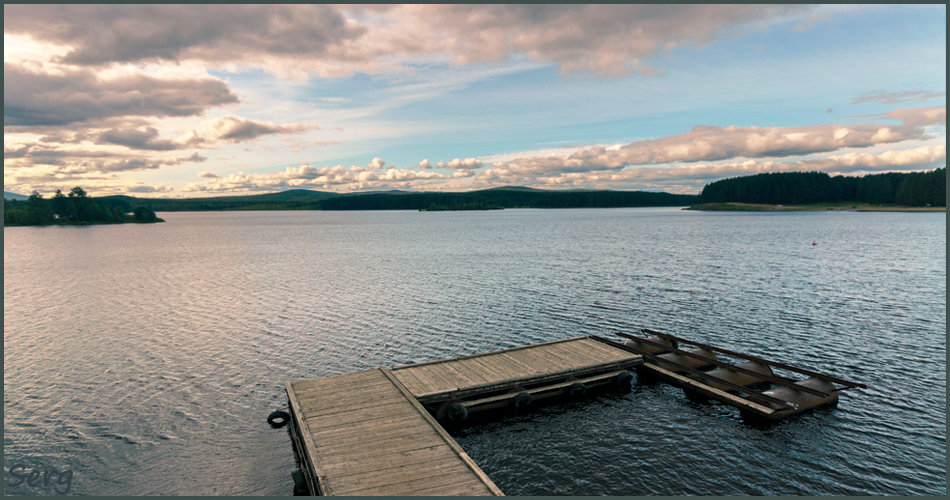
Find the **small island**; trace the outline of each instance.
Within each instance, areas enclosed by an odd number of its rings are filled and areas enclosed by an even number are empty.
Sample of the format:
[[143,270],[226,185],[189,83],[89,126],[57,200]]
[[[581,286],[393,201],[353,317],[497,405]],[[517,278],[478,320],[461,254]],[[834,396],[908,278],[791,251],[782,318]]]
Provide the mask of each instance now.
[[4,226],[12,226],[80,225],[165,222],[157,217],[152,209],[144,206],[126,206],[112,202],[102,202],[88,196],[84,189],[77,186],[70,191],[68,195],[64,195],[61,190],[57,190],[52,199],[45,199],[35,189],[26,200],[4,200]]

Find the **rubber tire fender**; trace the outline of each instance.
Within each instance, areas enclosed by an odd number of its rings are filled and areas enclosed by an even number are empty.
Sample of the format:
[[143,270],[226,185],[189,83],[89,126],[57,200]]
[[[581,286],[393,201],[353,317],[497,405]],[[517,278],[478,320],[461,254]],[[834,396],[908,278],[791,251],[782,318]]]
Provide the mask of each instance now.
[[631,392],[632,388],[633,374],[629,370],[621,373],[617,375],[614,379],[613,384],[615,388],[618,392],[625,393]]
[[445,414],[448,419],[453,422],[463,422],[468,419],[469,412],[467,407],[461,403],[452,401],[446,409]]
[[290,419],[290,415],[286,412],[278,410],[271,413],[267,418],[267,422],[271,427],[275,428],[279,428],[283,427],[289,423]]
[[587,392],[587,388],[585,384],[581,382],[574,382],[568,389],[568,394],[572,397],[581,397],[585,396]]
[[526,408],[531,405],[532,401],[531,395],[527,392],[519,392],[511,401],[511,406],[517,410],[522,410]]

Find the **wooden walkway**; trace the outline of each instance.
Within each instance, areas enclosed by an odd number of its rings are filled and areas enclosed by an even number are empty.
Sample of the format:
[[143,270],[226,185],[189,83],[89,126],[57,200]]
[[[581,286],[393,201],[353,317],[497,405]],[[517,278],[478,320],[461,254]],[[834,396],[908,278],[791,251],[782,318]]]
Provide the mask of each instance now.
[[440,400],[459,399],[469,396],[519,386],[543,384],[561,379],[572,379],[595,373],[628,368],[642,363],[642,356],[626,351],[589,337],[576,337],[479,354],[397,367],[392,370],[393,375],[402,382],[411,393],[422,402],[428,403]]
[[439,405],[466,405],[461,410],[466,415],[470,407],[475,411],[489,407],[519,406],[516,396],[529,398],[571,393],[576,389],[618,381],[629,384],[627,369],[642,363],[642,356],[589,337],[578,337],[463,357],[404,366],[390,370],[383,368],[319,379],[289,382],[286,386],[291,414],[291,435],[301,463],[301,469],[310,492],[322,495],[440,495],[447,496],[504,495],[431,415]]
[[319,379],[291,382],[286,386],[291,409],[291,434],[295,440],[310,491],[322,495],[390,496],[397,495],[447,495],[455,496],[502,495],[501,491],[481,470],[448,434],[385,368]]
[[[589,388],[609,387],[629,391],[634,366],[643,376],[656,375],[683,388],[691,398],[712,398],[738,407],[743,415],[774,420],[837,402],[837,391],[866,385],[649,330],[645,338],[620,333],[623,343],[595,336],[572,338],[449,359],[372,370],[286,384],[290,410],[290,431],[308,490],[313,494],[376,496],[436,495],[447,496],[504,495],[438,422],[458,424],[466,420],[470,411],[523,410],[535,398],[585,395]],[[772,369],[784,370],[811,377],[801,380],[778,375]],[[721,361],[718,355],[740,359],[739,365]],[[694,349],[679,349],[680,344],[692,345]]]

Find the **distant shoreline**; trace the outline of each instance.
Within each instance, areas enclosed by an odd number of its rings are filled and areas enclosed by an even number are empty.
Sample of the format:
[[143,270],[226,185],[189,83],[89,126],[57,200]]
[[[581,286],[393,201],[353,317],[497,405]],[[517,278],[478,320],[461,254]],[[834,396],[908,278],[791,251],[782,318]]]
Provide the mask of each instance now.
[[11,223],[4,223],[4,227],[41,227],[64,226],[81,226],[104,225],[131,224],[143,224],[162,223],[166,220],[157,217],[153,220],[134,220],[112,221],[95,221],[73,222],[57,222],[45,224],[33,224]]
[[945,212],[947,207],[923,207],[892,205],[879,205],[863,203],[834,202],[799,205],[765,204],[730,202],[706,203],[683,208],[685,210],[712,211],[829,211],[880,212]]

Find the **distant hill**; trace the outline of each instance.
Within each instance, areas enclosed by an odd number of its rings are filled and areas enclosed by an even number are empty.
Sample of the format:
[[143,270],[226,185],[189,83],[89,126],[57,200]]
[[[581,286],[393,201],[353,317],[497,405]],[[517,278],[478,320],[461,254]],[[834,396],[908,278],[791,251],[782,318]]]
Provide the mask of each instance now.
[[659,206],[685,206],[698,203],[699,195],[677,195],[659,192],[590,190],[544,190],[521,187],[503,187],[467,192],[410,192],[398,190],[342,194],[298,189],[269,194],[181,199],[158,199],[111,196],[100,198],[101,202],[126,210],[139,204],[157,212],[172,211],[258,210],[425,210],[429,209],[450,210],[480,208],[589,208]]
[[125,196],[108,196],[100,199],[106,202],[115,204],[121,207],[127,207],[134,204],[145,206],[154,211],[202,211],[225,210],[283,210],[306,209],[319,209],[319,202],[325,199],[340,196],[336,193],[325,192],[301,189],[294,189],[281,192],[256,195],[229,196],[177,199],[164,199],[141,198]]
[[522,186],[503,186],[501,187],[489,188],[481,191],[528,191],[537,192],[550,191],[548,190],[541,189]]
[[420,193],[415,191],[395,190],[386,190],[382,191],[367,191],[347,193],[341,193],[340,196],[353,196],[373,194],[391,194],[395,195],[404,194],[415,194]]
[[15,200],[27,200],[29,196],[14,193],[10,192],[4,191],[4,199]]
[[360,196],[343,196],[325,199],[319,204],[323,210],[428,210],[432,209],[445,210],[493,209],[502,208],[596,208],[662,206],[684,206],[696,203],[699,198],[695,195],[677,195],[659,192],[625,191],[565,191],[518,188],[494,188],[467,192],[432,192],[401,194],[372,194]]

